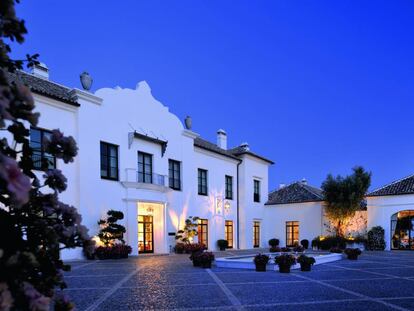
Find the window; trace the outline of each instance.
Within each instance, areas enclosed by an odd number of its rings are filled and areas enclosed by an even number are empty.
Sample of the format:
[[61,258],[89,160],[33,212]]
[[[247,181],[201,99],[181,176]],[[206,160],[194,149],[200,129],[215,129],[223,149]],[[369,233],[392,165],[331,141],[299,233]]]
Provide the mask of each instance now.
[[56,168],[56,161],[55,157],[50,154],[46,153],[44,149],[44,138],[51,136],[51,132],[43,129],[31,128],[30,133],[30,147],[32,151],[32,158],[33,168],[38,170],[47,169],[52,169]]
[[138,152],[138,182],[145,183],[152,183],[152,156],[153,155],[142,152]]
[[208,190],[207,183],[207,170],[202,169],[198,169],[198,194],[201,195],[207,195]]
[[118,180],[118,146],[108,143],[102,142],[100,143],[101,165],[101,178],[105,179]]
[[227,240],[228,244],[228,248],[233,248],[233,221],[225,221],[225,239]]
[[260,245],[260,222],[258,221],[254,221],[253,228],[253,246],[254,248],[258,248]]
[[180,166],[180,162],[173,160],[170,159],[169,162],[169,187],[175,190],[181,190],[181,177]]
[[286,246],[290,247],[293,246],[294,246],[299,243],[299,221],[287,221],[286,224]]
[[205,245],[208,249],[208,220],[206,219],[199,219],[198,222],[198,242]]
[[258,180],[254,180],[254,202],[260,202],[260,181]]
[[233,198],[233,177],[231,176],[226,175],[225,178],[225,198],[228,199],[232,200]]

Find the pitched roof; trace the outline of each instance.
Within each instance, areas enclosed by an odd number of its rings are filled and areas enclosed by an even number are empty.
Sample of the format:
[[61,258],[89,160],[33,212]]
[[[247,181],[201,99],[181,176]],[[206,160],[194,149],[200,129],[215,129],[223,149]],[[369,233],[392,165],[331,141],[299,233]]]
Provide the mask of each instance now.
[[246,154],[255,157],[271,164],[273,164],[275,163],[271,160],[257,154],[249,150],[247,150],[243,147],[242,146],[238,146],[227,151],[236,156],[244,155]]
[[231,153],[227,150],[223,149],[212,143],[208,141],[198,137],[194,139],[194,146],[198,147],[202,149],[222,155],[240,161],[240,159],[236,156]]
[[53,82],[43,78],[37,77],[31,74],[27,73],[23,71],[18,71],[15,73],[8,73],[11,81],[20,81],[26,85],[30,88],[32,92],[51,98],[55,99],[70,105],[78,107],[80,106],[76,99],[71,92],[72,89]]
[[414,174],[399,180],[394,181],[390,183],[367,194],[368,197],[379,196],[397,195],[410,194],[414,194]]
[[302,182],[296,182],[282,188],[269,193],[269,198],[265,205],[287,204],[292,203],[317,202],[325,200],[321,189],[307,185]]

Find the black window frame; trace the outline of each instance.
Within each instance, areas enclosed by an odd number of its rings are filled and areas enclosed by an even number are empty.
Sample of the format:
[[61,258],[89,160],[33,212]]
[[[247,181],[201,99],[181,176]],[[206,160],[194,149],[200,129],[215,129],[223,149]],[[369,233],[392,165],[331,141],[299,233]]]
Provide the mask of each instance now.
[[260,184],[260,180],[254,179],[254,186],[253,201],[259,203],[260,203],[260,190],[261,186]]
[[[138,182],[152,184],[153,182],[153,155],[145,152],[139,151],[138,152]],[[147,172],[146,169],[149,164],[150,170],[151,171]],[[140,170],[140,166],[141,162],[143,170],[141,172]],[[140,160],[140,156],[142,156],[142,162]]]
[[231,220],[225,220],[225,239],[227,240],[229,249],[233,248],[234,240],[234,228],[233,221]]
[[[29,142],[32,153],[31,156],[33,169],[35,170],[56,169],[56,157],[51,155],[47,155],[47,154],[44,149],[44,138],[45,134],[51,135],[53,131],[42,128],[36,127],[31,127],[30,130],[30,138]],[[40,134],[40,142],[36,142],[32,140],[32,135],[33,131],[38,131]],[[38,161],[34,161],[33,157],[35,153],[40,153],[40,160]],[[40,144],[40,150],[35,150],[32,146],[33,143],[37,143]],[[46,168],[43,168],[43,164],[44,160],[47,160],[50,165]],[[35,164],[39,162],[39,165]],[[49,161],[52,160],[52,162]]]
[[208,219],[201,219],[201,217],[198,221],[197,230],[198,242],[204,244],[208,249]]
[[259,248],[260,246],[260,221],[254,221],[253,224],[253,247],[255,248]]
[[[103,141],[100,141],[100,171],[101,179],[103,179],[117,181],[119,180],[119,146],[114,144]],[[110,156],[110,148],[115,148],[116,152],[116,156],[114,157]],[[103,162],[106,162],[106,167],[107,175],[103,175]],[[116,159],[115,164],[116,162],[116,166],[114,167],[111,166],[111,158],[115,158]],[[112,176],[111,169],[114,168],[116,173],[116,176]],[[106,155],[103,155],[102,151],[104,147],[106,150]],[[104,159],[102,158],[107,158],[103,161]]]
[[[208,194],[208,171],[204,169],[198,168],[198,195],[202,195],[207,196]],[[204,180],[204,184],[203,182]]]
[[227,175],[225,175],[225,199],[232,200],[233,200],[233,176]]
[[295,239],[295,228],[297,228],[297,235],[296,240],[298,244],[299,242],[299,233],[300,235],[299,226],[300,225],[299,221],[286,221],[285,225],[286,235],[286,245],[287,247],[291,247],[296,246]]
[[169,186],[171,189],[180,191],[181,189],[181,162],[176,160],[170,159],[169,160]]

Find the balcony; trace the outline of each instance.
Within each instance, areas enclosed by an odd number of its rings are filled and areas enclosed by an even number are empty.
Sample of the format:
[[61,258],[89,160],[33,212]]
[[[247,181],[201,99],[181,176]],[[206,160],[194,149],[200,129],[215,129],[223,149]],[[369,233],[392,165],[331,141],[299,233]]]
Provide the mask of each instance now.
[[152,174],[143,174],[139,172],[135,169],[125,169],[125,177],[122,182],[125,187],[131,188],[144,189],[158,191],[162,192],[166,192],[170,190],[168,183],[168,176],[154,173]]

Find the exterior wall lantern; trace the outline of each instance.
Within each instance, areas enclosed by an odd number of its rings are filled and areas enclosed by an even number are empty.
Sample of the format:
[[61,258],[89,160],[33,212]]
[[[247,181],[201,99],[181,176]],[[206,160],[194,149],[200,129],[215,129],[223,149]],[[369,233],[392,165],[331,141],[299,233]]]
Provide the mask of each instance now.
[[224,204],[224,210],[226,214],[229,214],[231,209],[231,205],[229,201],[226,201]]

